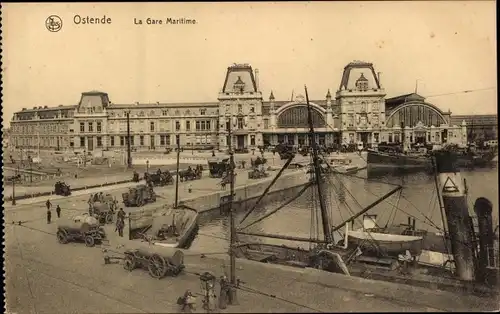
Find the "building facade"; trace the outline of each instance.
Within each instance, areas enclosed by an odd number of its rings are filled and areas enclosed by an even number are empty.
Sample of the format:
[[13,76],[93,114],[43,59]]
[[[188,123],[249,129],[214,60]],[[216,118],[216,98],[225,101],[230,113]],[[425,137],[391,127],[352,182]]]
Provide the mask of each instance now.
[[[308,145],[308,110],[305,96],[300,94],[288,101],[280,101],[275,99],[272,91],[265,101],[259,86],[259,73],[247,64],[235,64],[227,68],[225,80],[216,102],[184,103],[152,103],[112,104],[107,93],[97,91],[83,92],[77,105],[69,106],[24,108],[14,114],[11,124],[11,145],[22,148],[88,151],[111,149],[125,149],[127,145],[127,112],[129,116],[130,139],[133,150],[163,150],[175,146],[178,135],[182,147],[196,149],[212,147],[220,149],[228,148],[229,140],[235,148],[255,148],[262,145],[284,143],[292,145]],[[386,99],[386,93],[371,63],[361,62],[352,62],[345,67],[335,98],[327,91],[324,99],[310,101],[317,142],[322,145],[363,143],[365,147],[384,142],[391,143],[400,142],[404,133],[408,142],[415,143],[461,143],[467,140],[467,122],[450,119],[451,113],[442,111],[417,94],[410,94]]]

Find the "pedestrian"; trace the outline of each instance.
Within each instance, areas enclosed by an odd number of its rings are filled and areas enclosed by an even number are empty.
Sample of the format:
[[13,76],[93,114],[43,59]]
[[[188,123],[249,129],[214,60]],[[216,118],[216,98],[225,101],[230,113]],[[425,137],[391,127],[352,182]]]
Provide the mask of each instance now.
[[125,221],[121,219],[117,219],[115,232],[118,231],[120,237],[123,237],[124,222]]
[[229,292],[230,294],[227,278],[225,275],[220,277],[220,282],[219,280],[220,285],[219,304],[219,308],[222,309],[226,309],[230,299],[230,297]]
[[123,209],[124,208],[120,208],[118,212],[117,213],[117,220],[121,220],[124,221],[125,217],[125,213]]
[[191,182],[188,186],[188,193],[192,193],[192,185]]
[[179,298],[179,302],[177,303],[181,303],[182,306],[181,311],[185,313],[191,313],[194,309],[195,311],[195,306],[196,300],[194,296],[191,292],[190,290],[186,290],[186,291],[183,296]]
[[51,213],[50,209],[47,209],[47,224],[50,224],[51,222]]
[[51,203],[49,199],[46,201],[46,204],[47,210],[50,210],[52,204]]
[[58,205],[57,204],[56,211],[57,217],[60,218],[61,210],[60,206]]

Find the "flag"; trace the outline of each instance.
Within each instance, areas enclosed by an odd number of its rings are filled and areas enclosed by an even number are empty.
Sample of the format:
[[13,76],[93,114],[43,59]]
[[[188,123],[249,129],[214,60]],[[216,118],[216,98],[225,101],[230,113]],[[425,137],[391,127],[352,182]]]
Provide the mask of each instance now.
[[292,88],[291,99],[290,101],[293,101],[294,94],[294,90]]

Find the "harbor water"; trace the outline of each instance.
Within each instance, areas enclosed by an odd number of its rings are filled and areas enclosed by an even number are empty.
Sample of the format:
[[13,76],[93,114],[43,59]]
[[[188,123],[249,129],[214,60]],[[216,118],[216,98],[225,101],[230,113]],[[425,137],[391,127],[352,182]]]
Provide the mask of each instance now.
[[[402,184],[403,188],[370,210],[367,214],[377,214],[377,225],[407,223],[408,216],[416,217],[416,228],[435,232],[444,230],[433,176],[425,173],[378,175],[374,178],[370,173],[370,181],[342,175],[329,175],[324,185],[326,203],[332,227],[338,225],[396,187],[385,183]],[[323,238],[317,189],[314,185],[302,195],[273,215],[244,230],[250,232],[284,235],[305,238]],[[219,211],[215,210],[201,215],[199,233],[191,247],[205,252],[222,253],[228,251],[229,227],[229,219],[220,215]],[[494,228],[498,225],[498,172],[496,168],[461,170],[462,176],[467,182],[469,211],[473,215],[473,204],[478,197],[485,197],[491,200],[494,206],[493,215]],[[268,238],[239,235],[239,240],[243,242],[257,242],[292,245],[307,248],[310,243]],[[247,219],[239,226],[245,226],[277,208],[290,198],[257,207]],[[245,212],[245,208],[235,214],[237,226]],[[362,226],[362,216],[355,220],[354,229]],[[355,175],[365,179],[369,174],[364,170]],[[341,240],[343,229],[334,235],[336,241]]]

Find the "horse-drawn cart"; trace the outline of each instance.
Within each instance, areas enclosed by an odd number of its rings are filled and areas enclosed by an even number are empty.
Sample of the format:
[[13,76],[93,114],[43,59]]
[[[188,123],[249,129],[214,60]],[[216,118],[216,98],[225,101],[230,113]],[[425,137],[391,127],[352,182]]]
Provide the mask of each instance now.
[[163,172],[160,171],[156,173],[147,173],[149,172],[144,173],[144,178],[148,184],[152,184],[154,186],[162,186],[169,185],[174,183],[174,181],[173,177],[170,172],[167,171]]
[[134,249],[125,251],[124,266],[126,270],[131,271],[137,268],[147,269],[151,277],[160,279],[166,276],[176,276],[181,273],[184,268],[184,254],[179,249],[172,253],[172,252],[166,248],[157,249],[159,247],[151,246],[146,249]]
[[67,196],[71,195],[71,191],[70,186],[63,182],[58,181],[58,182],[55,183],[55,191],[54,191],[56,195]]
[[154,191],[151,187],[144,185],[139,185],[129,189],[129,193],[123,193],[122,196],[124,205],[128,207],[135,206],[139,207],[144,205],[147,203],[151,203],[156,202],[156,195]]
[[227,169],[229,159],[227,158],[220,160],[216,158],[208,160],[209,174],[211,178],[222,178],[224,175]]
[[251,179],[258,179],[268,177],[269,175],[264,169],[254,168],[248,172],[248,178]]
[[99,221],[95,218],[86,214],[82,215],[75,216],[71,219],[66,218],[61,218],[58,222],[57,232],[56,235],[59,243],[64,244],[74,241],[84,241],[87,247],[93,247],[98,242],[102,242],[106,237],[104,229],[100,226]]

